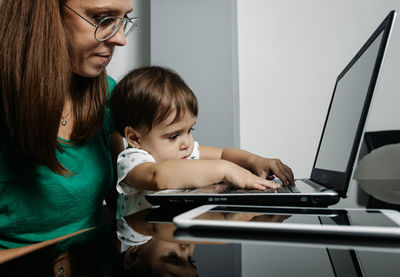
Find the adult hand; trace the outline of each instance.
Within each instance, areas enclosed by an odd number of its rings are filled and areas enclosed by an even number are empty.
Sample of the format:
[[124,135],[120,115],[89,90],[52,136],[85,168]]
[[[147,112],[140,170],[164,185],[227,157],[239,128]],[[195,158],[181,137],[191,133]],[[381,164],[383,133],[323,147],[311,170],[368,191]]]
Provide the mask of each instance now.
[[275,176],[281,180],[283,185],[289,184],[294,185],[294,176],[292,171],[290,167],[283,163],[278,159],[272,159],[260,157],[258,156],[255,160],[252,168],[255,174],[262,178],[272,180]]
[[224,163],[225,169],[224,177],[223,182],[229,185],[240,188],[255,189],[264,190],[267,188],[271,188],[276,189],[280,187],[280,185],[261,177],[255,175],[248,170],[237,165],[231,162],[220,160]]

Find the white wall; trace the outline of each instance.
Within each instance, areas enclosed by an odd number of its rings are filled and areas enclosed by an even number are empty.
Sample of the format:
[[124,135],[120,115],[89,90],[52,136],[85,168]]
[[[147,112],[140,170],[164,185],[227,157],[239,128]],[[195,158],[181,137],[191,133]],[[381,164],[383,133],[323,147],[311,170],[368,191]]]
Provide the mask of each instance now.
[[[291,166],[297,177],[309,177],[336,78],[338,74],[356,53],[391,9],[400,10],[400,1],[396,0],[379,1],[375,0],[283,0],[279,1],[267,0],[238,0],[238,37],[240,116],[240,140],[242,148],[271,157],[278,157]],[[366,130],[399,129],[400,78],[400,37],[399,18],[397,18],[378,86]]]
[[[309,177],[337,75],[356,53],[391,9],[400,10],[400,1],[396,0],[253,0],[238,0],[238,42],[240,118],[240,142],[241,148],[267,156],[278,157],[292,167],[296,177]],[[375,95],[366,130],[400,129],[399,111],[400,97],[400,52],[400,37],[399,18],[397,18]],[[305,251],[319,251],[297,248],[271,247],[271,253],[288,252],[284,256],[293,262],[286,275],[296,272],[300,276],[314,273],[317,277],[328,273],[315,271],[302,274],[300,257],[304,257]],[[243,245],[241,252],[245,254],[242,264],[242,276],[259,276],[248,265],[251,261],[260,258],[257,246]],[[359,194],[358,187],[353,180],[348,198],[341,201],[333,207],[360,207],[358,200]],[[276,268],[276,260],[267,260],[263,272],[282,273],[282,267]],[[317,264],[324,264],[322,259]]]
[[199,103],[199,112],[194,134],[195,138],[200,144],[221,147],[239,147],[238,112],[237,55],[236,0],[151,0],[151,64],[167,66],[178,72],[188,84],[197,96]]

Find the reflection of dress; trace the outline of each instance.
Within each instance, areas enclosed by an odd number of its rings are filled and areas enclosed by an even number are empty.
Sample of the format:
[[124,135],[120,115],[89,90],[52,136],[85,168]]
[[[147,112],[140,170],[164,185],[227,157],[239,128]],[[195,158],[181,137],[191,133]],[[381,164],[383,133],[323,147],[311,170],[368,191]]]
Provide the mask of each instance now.
[[[122,181],[136,165],[146,162],[156,162],[153,156],[144,150],[133,148],[128,148],[119,154],[117,161],[117,174],[118,172],[117,190],[119,194],[118,200],[117,215],[118,222],[117,227],[117,234],[121,242],[130,245],[139,245],[138,241],[142,241],[144,236],[148,241],[151,237],[140,235],[129,227],[125,220],[121,220],[121,218],[137,212],[146,208],[151,207],[151,204],[146,201],[145,196],[150,191],[138,190]],[[187,159],[199,159],[199,146],[197,142],[194,142],[194,148],[192,153]]]
[[117,221],[117,234],[118,238],[121,242],[121,252],[125,251],[130,246],[140,245],[145,243],[149,241],[152,237],[150,236],[146,236],[139,233],[138,233],[130,227],[127,223],[124,218],[119,218]]

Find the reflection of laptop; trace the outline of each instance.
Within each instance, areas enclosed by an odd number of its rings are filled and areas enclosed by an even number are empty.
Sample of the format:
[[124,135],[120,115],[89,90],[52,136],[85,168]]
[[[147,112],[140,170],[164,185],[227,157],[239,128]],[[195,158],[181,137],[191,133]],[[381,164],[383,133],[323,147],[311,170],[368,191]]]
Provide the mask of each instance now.
[[392,10],[355,56],[339,75],[337,79],[311,174],[311,178],[306,180],[296,180],[296,192],[284,190],[277,193],[273,190],[266,191],[237,189],[231,188],[224,184],[211,185],[200,189],[182,189],[164,190],[146,195],[146,199],[151,203],[157,205],[186,204],[198,205],[203,204],[215,204],[219,203],[228,204],[255,205],[284,205],[325,206],[337,203],[341,197],[346,197],[353,170],[354,165],[359,148],[369,108],[385,52],[396,13]]

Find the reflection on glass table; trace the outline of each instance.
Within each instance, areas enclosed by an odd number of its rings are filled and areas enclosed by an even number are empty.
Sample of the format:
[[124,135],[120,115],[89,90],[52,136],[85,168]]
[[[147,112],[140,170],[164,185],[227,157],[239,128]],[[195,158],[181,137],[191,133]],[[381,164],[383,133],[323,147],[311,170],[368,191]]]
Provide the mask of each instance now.
[[[0,265],[0,276],[187,276],[250,277],[267,276],[382,276],[382,271],[387,276],[397,276],[400,271],[399,254],[396,249],[360,248],[347,248],[345,243],[332,242],[328,243],[325,237],[290,236],[279,234],[270,234],[258,237],[251,233],[244,232],[233,235],[229,232],[224,234],[213,231],[202,234],[190,234],[190,237],[184,237],[172,222],[173,217],[186,210],[154,208],[141,211],[124,218],[127,225],[138,234],[138,243],[129,246],[121,252],[121,240],[116,237],[116,221],[105,226],[43,248],[32,253]],[[60,265],[64,266],[63,271],[59,271]],[[290,216],[284,220],[291,220]]]
[[178,238],[191,238],[184,235],[199,239],[213,238],[215,240],[219,239],[241,241],[257,240],[261,242],[297,244],[307,246],[354,248],[366,248],[375,251],[379,249],[383,251],[400,251],[400,212],[388,210],[362,209],[340,209],[292,207],[258,206],[205,205],[193,209],[173,218],[173,222],[179,227],[186,230],[179,230],[174,234]]

